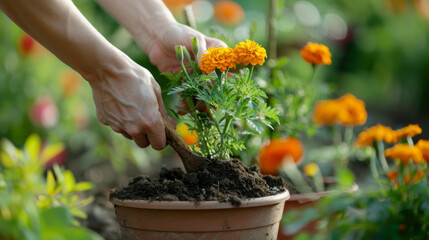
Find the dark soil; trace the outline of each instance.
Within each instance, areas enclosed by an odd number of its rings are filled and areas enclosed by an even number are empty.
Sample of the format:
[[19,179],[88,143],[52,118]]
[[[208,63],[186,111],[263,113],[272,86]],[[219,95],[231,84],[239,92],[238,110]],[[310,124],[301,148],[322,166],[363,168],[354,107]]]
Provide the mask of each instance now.
[[140,176],[135,178],[126,186],[115,190],[110,194],[110,198],[140,200],[161,201],[195,201],[193,202],[216,200],[214,201],[230,202],[234,205],[240,205],[242,200],[273,195],[283,192],[287,189],[286,183],[282,177],[270,176],[266,176],[262,175],[257,167],[249,167],[239,160],[235,159],[229,161],[214,159],[203,161],[200,165],[198,171],[193,173],[184,173],[181,169],[177,168],[169,170],[163,168],[158,179],[152,179],[147,176]]

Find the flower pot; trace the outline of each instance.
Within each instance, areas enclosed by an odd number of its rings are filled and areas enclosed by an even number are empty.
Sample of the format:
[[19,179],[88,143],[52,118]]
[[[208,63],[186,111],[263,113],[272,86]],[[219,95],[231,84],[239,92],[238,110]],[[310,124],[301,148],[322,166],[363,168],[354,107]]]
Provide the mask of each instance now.
[[[300,210],[304,211],[307,208],[316,206],[319,200],[324,197],[328,196],[337,190],[330,190],[316,193],[306,194],[292,194],[289,199],[285,205],[284,210],[285,215],[288,211],[295,210]],[[315,220],[308,223],[302,228],[297,232],[292,233],[288,232],[286,226],[280,226],[278,236],[278,240],[288,240],[292,239],[302,232],[313,233],[317,232],[318,224],[319,220]],[[331,178],[325,178],[324,181],[326,186],[331,186],[336,184],[335,179]],[[358,185],[354,183],[346,192],[353,193],[359,189]]]
[[288,191],[276,195],[246,200],[242,201],[239,206],[234,206],[230,203],[214,201],[203,201],[198,203],[182,201],[159,201],[133,200],[126,200],[110,199],[115,206],[116,215],[120,226],[123,239],[128,240],[146,239],[157,240],[179,239],[183,240],[200,239],[211,240],[209,239],[224,240],[238,239],[249,240],[276,239],[279,227],[279,223],[283,214],[284,203],[290,196]]

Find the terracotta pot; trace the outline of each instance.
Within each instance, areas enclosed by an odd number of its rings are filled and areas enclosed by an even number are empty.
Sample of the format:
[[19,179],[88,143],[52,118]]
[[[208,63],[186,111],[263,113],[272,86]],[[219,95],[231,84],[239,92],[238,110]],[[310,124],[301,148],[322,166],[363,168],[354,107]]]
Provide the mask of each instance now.
[[[335,192],[337,190],[332,190],[328,191],[325,191],[317,193],[307,194],[292,194],[289,199],[285,205],[284,210],[284,214],[291,210],[300,210],[304,211],[307,208],[315,206],[320,199],[329,195]],[[315,220],[307,224],[299,231],[295,233],[287,233],[286,228],[281,226],[280,225],[278,236],[278,240],[290,240],[297,236],[301,232],[313,233],[317,232],[317,229],[319,220]],[[336,184],[336,181],[332,178],[326,178],[324,181],[326,186],[331,186]],[[359,189],[357,184],[354,183],[350,189],[346,191],[351,193],[355,192]]]
[[147,240],[163,240],[174,239],[189,240],[194,239],[215,240],[237,240],[241,239],[246,240],[272,240],[277,239],[279,224],[283,214],[284,203],[290,196],[288,191],[272,196],[253,199],[242,201],[241,206],[234,206],[229,203],[223,203],[216,201],[204,201],[199,203],[180,201],[162,201],[124,200],[112,199],[111,201],[115,206],[116,215],[120,226],[123,239],[128,240],[144,239]]

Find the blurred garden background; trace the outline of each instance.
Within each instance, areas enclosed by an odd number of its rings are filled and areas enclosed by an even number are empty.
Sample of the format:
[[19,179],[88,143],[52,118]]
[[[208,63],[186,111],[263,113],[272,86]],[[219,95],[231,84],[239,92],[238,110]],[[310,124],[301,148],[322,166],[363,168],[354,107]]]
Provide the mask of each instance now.
[[[365,102],[369,120],[360,129],[379,123],[397,128],[411,124],[419,124],[423,130],[421,138],[429,139],[429,10],[429,0],[362,0],[358,1],[344,0],[278,0],[271,16],[275,19],[276,59],[267,62],[270,68],[280,70],[282,77],[275,83],[263,78],[270,75],[261,68],[256,82],[270,92],[270,86],[280,85],[284,90],[283,108],[279,112],[285,116],[279,124],[284,127],[278,136],[298,136],[303,139],[304,149],[309,151],[316,143],[321,144],[327,140],[324,130],[318,130],[310,120],[315,101],[330,98],[336,98],[349,92]],[[97,121],[90,87],[79,75],[60,61],[26,34],[2,13],[0,13],[0,139],[8,139],[16,146],[23,146],[29,135],[37,133],[45,143],[62,142],[65,148],[44,164],[48,170],[56,163],[70,169],[77,179],[94,183],[93,195],[107,199],[108,189],[126,183],[132,177],[142,173],[156,175],[161,166],[179,166],[180,162],[170,147],[158,153],[150,148],[140,149],[133,142],[112,131]],[[222,39],[231,46],[250,38],[269,50],[268,29],[269,1],[253,0],[224,1],[218,0],[163,0],[179,21],[185,23],[183,8],[187,5],[191,7],[197,29],[205,34]],[[154,67],[126,30],[122,27],[94,1],[74,0],[76,4],[86,18],[114,45],[123,51],[138,63],[149,69],[164,90],[164,102],[172,112],[176,111],[177,97],[167,95],[168,80]],[[308,41],[326,44],[332,53],[332,64],[318,68],[312,77],[312,66],[301,59],[300,50]],[[101,228],[103,217],[99,217],[96,224],[92,218],[93,229]],[[246,158],[253,162],[255,155],[250,148]]]

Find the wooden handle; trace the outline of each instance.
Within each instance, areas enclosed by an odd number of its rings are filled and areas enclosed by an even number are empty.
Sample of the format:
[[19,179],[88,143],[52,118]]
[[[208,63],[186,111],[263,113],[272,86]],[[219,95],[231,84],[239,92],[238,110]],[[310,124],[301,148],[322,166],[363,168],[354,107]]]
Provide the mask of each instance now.
[[198,167],[200,163],[204,158],[198,155],[192,151],[175,129],[175,128],[169,121],[164,118],[163,117],[163,121],[165,126],[165,130],[167,142],[179,155],[181,158],[185,168],[187,172],[194,172],[198,170]]

